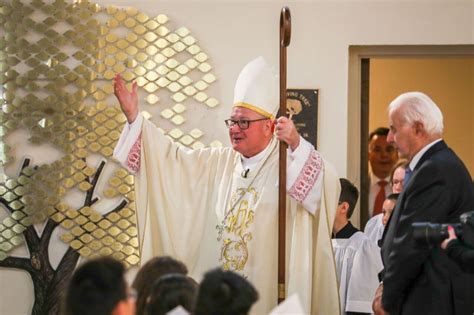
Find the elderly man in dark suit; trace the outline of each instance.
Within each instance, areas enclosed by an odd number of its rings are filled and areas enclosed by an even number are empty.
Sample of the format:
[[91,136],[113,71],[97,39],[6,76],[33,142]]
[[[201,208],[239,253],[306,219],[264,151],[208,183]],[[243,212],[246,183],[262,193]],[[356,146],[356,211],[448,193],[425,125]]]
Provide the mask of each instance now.
[[442,139],[443,125],[443,116],[436,104],[425,94],[418,92],[410,92],[399,96],[389,105],[389,118],[390,130],[387,141],[395,143],[401,157],[409,160],[408,180],[394,210],[383,239],[382,254],[384,265],[383,281],[376,294],[373,306],[376,314],[474,314],[474,276],[465,273],[447,257],[444,251],[439,248],[419,247],[415,245],[411,232],[411,223],[425,221],[458,223],[461,213],[474,210],[474,192],[469,174],[463,163]]

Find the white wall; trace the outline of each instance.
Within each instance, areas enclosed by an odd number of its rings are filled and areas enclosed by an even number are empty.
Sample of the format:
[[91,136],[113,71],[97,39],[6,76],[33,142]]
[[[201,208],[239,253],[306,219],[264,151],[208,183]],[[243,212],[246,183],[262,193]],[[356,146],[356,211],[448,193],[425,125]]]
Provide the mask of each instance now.
[[[278,67],[279,16],[282,5],[289,5],[292,16],[292,40],[288,52],[288,87],[320,88],[319,150],[335,165],[341,176],[345,175],[347,168],[347,123],[348,49],[349,45],[442,45],[474,43],[473,2],[448,0],[440,1],[415,0],[409,1],[366,1],[360,0],[344,1],[201,1],[170,0],[166,1],[138,1],[132,4],[150,15],[166,13],[174,23],[188,27],[211,58],[215,73],[219,79],[217,95],[223,104],[231,104],[234,81],[241,67],[254,56],[263,55]],[[126,6],[130,1],[108,1],[97,1],[104,5],[113,4]],[[220,121],[228,115],[229,110],[222,105],[219,117]],[[226,142],[225,128],[220,128],[218,137]]]
[[[97,2],[101,5],[132,5],[151,16],[163,13],[169,16],[175,26],[186,26],[211,58],[210,62],[219,81],[212,88],[211,93],[220,100],[222,105],[216,114],[217,126],[214,136],[226,144],[225,128],[222,122],[230,111],[223,104],[231,104],[234,81],[241,67],[254,56],[263,55],[277,66],[278,56],[279,15],[282,5],[289,4],[292,15],[292,43],[288,50],[288,87],[320,88],[319,137],[319,149],[327,159],[335,165],[340,176],[346,176],[348,169],[348,160],[354,152],[348,152],[348,134],[358,134],[359,130],[348,130],[348,77],[349,45],[433,45],[474,44],[473,25],[474,2],[449,0],[439,1],[422,0],[402,1],[366,1],[362,0],[346,1],[244,1],[231,0],[201,1],[170,0],[159,1],[106,0]],[[25,289],[25,285],[16,285],[7,274],[14,272],[0,270],[0,314],[26,314],[31,306],[32,290]]]

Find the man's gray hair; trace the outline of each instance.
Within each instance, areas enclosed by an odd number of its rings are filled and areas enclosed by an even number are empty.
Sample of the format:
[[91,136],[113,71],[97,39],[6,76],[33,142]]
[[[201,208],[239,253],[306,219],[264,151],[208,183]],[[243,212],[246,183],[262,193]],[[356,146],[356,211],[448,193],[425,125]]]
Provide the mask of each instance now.
[[439,108],[429,96],[421,92],[409,92],[400,95],[391,102],[388,109],[389,113],[390,114],[396,110],[401,109],[401,115],[405,122],[411,125],[418,121],[422,123],[426,131],[430,135],[437,135],[441,136],[443,131],[443,116]]

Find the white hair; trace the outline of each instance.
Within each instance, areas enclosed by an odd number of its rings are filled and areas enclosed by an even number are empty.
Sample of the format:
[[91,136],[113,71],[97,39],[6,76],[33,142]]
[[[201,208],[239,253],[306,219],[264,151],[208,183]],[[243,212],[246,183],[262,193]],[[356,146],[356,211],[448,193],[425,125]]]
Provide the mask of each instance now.
[[434,135],[441,136],[443,131],[443,116],[439,108],[429,96],[421,92],[409,92],[400,95],[391,102],[388,109],[390,115],[396,110],[401,109],[401,116],[405,123],[412,125],[416,122],[421,122],[429,135]]

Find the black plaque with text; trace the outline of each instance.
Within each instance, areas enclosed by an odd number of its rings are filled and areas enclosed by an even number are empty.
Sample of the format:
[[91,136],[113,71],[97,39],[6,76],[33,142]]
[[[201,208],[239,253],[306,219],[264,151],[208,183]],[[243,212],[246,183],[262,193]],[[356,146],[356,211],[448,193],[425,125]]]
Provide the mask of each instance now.
[[318,98],[318,94],[319,90],[315,89],[287,89],[287,110],[289,114],[294,122],[297,129],[301,136],[311,143],[317,148],[317,130]]

